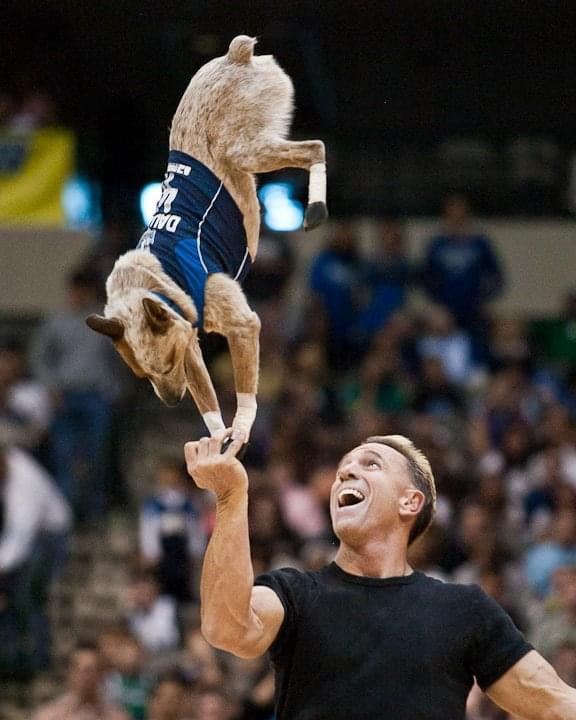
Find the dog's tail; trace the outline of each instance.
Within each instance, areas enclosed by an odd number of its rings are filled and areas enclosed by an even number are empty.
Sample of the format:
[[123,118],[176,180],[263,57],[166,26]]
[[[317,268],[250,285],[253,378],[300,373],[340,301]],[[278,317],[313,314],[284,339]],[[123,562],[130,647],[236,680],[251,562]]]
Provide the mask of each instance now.
[[245,35],[239,35],[231,41],[228,52],[226,56],[229,62],[239,64],[248,64],[251,60],[253,56],[253,50],[257,40]]

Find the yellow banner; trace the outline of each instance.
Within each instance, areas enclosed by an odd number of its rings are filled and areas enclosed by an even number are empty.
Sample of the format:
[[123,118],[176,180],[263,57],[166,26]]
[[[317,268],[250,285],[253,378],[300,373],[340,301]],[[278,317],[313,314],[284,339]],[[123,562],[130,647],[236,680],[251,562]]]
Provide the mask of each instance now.
[[74,171],[75,143],[73,134],[64,128],[47,128],[27,133],[0,133],[0,225],[16,225],[61,227],[65,225],[65,217],[61,199],[63,187]]

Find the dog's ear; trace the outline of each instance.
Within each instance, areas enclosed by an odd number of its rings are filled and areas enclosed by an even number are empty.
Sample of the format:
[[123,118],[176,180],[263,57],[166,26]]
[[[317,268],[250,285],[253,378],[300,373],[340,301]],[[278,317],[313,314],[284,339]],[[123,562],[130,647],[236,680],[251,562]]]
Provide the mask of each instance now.
[[110,319],[96,314],[91,314],[86,319],[86,324],[93,330],[110,338],[115,341],[122,339],[124,332],[124,326],[121,321],[115,318]]
[[150,327],[155,334],[165,334],[168,330],[172,322],[170,314],[163,304],[150,298],[144,297],[142,302],[146,317]]

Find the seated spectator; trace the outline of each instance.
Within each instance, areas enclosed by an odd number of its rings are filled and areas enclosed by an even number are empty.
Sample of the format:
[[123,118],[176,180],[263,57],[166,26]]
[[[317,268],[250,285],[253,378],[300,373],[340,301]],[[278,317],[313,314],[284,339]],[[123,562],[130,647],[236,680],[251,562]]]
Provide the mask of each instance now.
[[441,362],[443,371],[448,381],[458,386],[466,386],[472,379],[472,373],[475,368],[472,356],[472,347],[470,339],[467,333],[456,326],[453,318],[447,310],[439,306],[428,309],[422,334],[417,342],[417,351],[422,363],[428,357],[437,357]]
[[[189,689],[188,685],[178,672],[172,672],[159,679],[153,688],[149,704],[148,711],[147,720],[193,720],[185,712],[187,701],[186,695]],[[193,719],[198,720],[199,714]]]
[[45,438],[51,417],[51,402],[49,394],[43,385],[26,374],[24,353],[18,343],[7,341],[0,344],[0,426],[4,439],[27,448],[34,453]]
[[146,720],[146,711],[151,682],[145,670],[146,658],[143,649],[134,636],[127,634],[116,646],[113,659],[113,664],[108,670],[105,677],[105,687],[106,699],[125,710],[132,720]]
[[576,648],[576,564],[557,568],[552,574],[551,585],[551,593],[542,615],[533,623],[529,635],[529,640],[540,653],[550,661],[555,653],[561,646],[571,645]]
[[463,411],[464,405],[463,398],[457,387],[451,384],[447,379],[442,361],[437,357],[431,356],[423,359],[421,369],[421,379],[414,394],[411,405],[415,412],[438,417],[448,417],[457,415]]
[[[66,543],[70,525],[70,510],[65,500],[46,471],[30,456],[18,449],[0,446],[0,505],[3,521],[0,525],[0,595],[4,597],[5,612],[0,621],[0,635],[5,639],[0,644],[0,661],[5,653],[17,652],[17,646],[21,643],[29,647],[30,660],[36,668],[44,668],[49,664],[50,646],[49,627],[46,611],[48,590],[56,574],[62,567],[66,553]],[[20,629],[20,637],[16,637],[16,628]],[[6,635],[11,636],[12,642],[8,641]]]
[[232,720],[234,707],[221,688],[217,687],[208,687],[200,690],[196,696],[195,720]]
[[155,570],[160,581],[162,594],[170,596],[178,601],[187,602],[192,599],[194,589],[193,584],[196,565],[201,560],[206,544],[206,537],[199,512],[192,500],[189,486],[183,473],[183,468],[180,462],[170,458],[166,458],[158,463],[155,474],[155,492],[143,505],[140,515],[140,547],[145,566]]
[[67,678],[67,691],[59,698],[39,708],[33,716],[33,720],[130,720],[128,716],[120,709],[110,704],[104,699],[102,669],[102,661],[95,646],[87,644],[79,644],[72,652],[70,657]]
[[541,599],[545,599],[550,593],[553,574],[557,569],[567,565],[576,565],[576,513],[572,507],[560,508],[553,516],[547,535],[540,541],[528,548],[524,555],[523,562],[524,573],[533,592]]
[[550,662],[557,672],[561,679],[572,687],[576,687],[576,642],[572,641],[568,641],[559,645],[550,656]]
[[350,416],[358,410],[373,410],[380,414],[391,413],[398,413],[408,407],[408,393],[402,374],[398,356],[390,354],[378,354],[371,351],[364,359],[357,373],[343,383],[341,394],[341,400],[344,408]]
[[150,571],[141,571],[136,573],[127,595],[127,606],[125,614],[130,628],[145,649],[152,654],[172,650],[179,644],[179,634],[175,601],[170,596],[162,596],[160,590],[160,584],[154,572]]
[[426,249],[422,275],[423,284],[433,301],[445,307],[455,319],[459,326],[469,331],[480,341],[479,332],[485,332],[484,316],[486,303],[500,295],[503,287],[503,273],[497,256],[488,237],[482,232],[473,227],[468,198],[454,193],[445,199],[443,209],[443,229],[430,240]]

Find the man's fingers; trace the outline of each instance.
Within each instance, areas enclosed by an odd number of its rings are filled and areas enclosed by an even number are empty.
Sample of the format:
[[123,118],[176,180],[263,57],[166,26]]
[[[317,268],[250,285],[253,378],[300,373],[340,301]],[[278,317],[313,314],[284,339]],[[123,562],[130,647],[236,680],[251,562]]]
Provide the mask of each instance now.
[[190,442],[185,443],[184,450],[185,457],[187,469],[189,473],[190,473],[196,462],[197,456],[197,442],[190,441]]
[[207,458],[209,454],[210,450],[210,437],[203,437],[198,441],[197,460],[201,461]]

